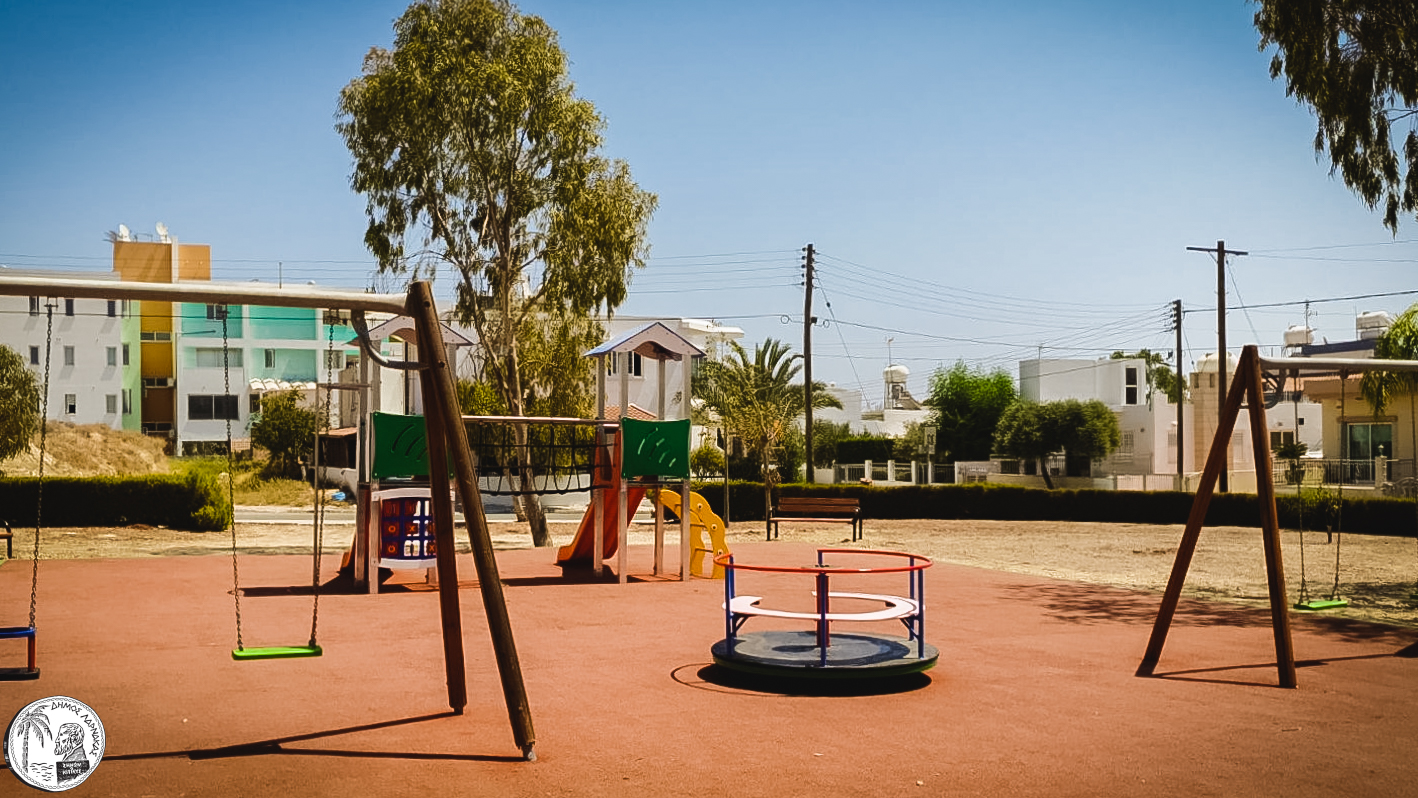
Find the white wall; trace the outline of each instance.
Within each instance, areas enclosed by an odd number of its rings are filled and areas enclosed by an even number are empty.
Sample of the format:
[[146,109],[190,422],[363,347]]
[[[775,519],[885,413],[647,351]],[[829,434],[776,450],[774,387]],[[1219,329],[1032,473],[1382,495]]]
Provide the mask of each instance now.
[[[121,311],[112,318],[107,315],[108,301],[99,299],[73,299],[73,316],[66,315],[66,301],[58,297],[53,319],[53,335],[50,353],[50,385],[45,417],[80,424],[104,424],[117,429],[122,428],[122,406],[123,368],[121,358]],[[39,363],[29,365],[43,391],[47,321],[45,298],[41,297],[38,315],[29,315],[29,297],[2,296],[0,300],[0,342],[15,350],[26,364],[31,364],[31,347],[36,347]],[[115,366],[107,366],[108,349],[113,347],[117,356]],[[72,347],[73,365],[65,365],[65,347]],[[75,413],[67,413],[66,396],[73,396]],[[114,396],[116,412],[107,413],[107,399]],[[135,359],[138,353],[132,350],[129,355]]]

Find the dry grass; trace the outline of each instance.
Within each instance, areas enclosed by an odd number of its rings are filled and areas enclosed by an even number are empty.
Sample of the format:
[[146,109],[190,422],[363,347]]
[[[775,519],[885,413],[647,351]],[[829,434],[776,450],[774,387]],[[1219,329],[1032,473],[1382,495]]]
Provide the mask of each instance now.
[[[129,431],[117,431],[103,424],[80,425],[57,421],[49,421],[45,448],[45,474],[49,476],[105,476],[158,473],[168,471],[168,462],[163,450],[164,440]],[[7,476],[32,476],[37,474],[39,462],[39,434],[31,441],[30,450],[0,463],[0,472]]]

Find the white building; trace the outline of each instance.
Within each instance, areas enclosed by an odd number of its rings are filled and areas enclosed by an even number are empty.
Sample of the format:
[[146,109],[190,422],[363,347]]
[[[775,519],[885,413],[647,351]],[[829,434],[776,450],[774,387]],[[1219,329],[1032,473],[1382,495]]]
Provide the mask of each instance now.
[[[103,424],[115,429],[138,429],[138,418],[132,396],[137,383],[136,354],[137,330],[130,304],[124,301],[40,296],[0,296],[0,342],[15,350],[35,374],[37,383],[43,391],[46,351],[49,359],[49,392],[45,417],[80,424]],[[20,277],[47,277],[55,273],[4,269],[6,275]],[[48,311],[53,310],[52,340],[47,338]],[[116,275],[103,274],[103,278],[116,279]]]

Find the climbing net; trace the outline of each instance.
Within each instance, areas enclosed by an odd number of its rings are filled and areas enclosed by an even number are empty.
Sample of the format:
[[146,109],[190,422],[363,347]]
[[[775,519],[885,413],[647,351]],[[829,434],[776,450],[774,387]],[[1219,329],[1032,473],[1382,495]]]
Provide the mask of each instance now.
[[[619,425],[613,421],[546,417],[464,416],[470,449],[475,458],[483,492],[490,495],[562,494],[588,491],[611,484],[610,440]],[[524,474],[531,474],[530,484],[525,484]]]

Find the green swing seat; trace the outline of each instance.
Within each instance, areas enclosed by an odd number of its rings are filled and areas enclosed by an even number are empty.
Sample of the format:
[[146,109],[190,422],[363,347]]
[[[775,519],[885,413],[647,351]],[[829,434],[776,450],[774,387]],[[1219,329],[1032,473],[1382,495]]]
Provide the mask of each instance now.
[[1340,598],[1333,598],[1329,599],[1318,599],[1307,601],[1299,602],[1293,605],[1294,609],[1305,611],[1320,611],[1340,608],[1348,606],[1347,600]]
[[308,645],[304,646],[280,646],[245,648],[232,649],[232,658],[237,661],[313,657],[323,656],[323,649],[317,645]]

